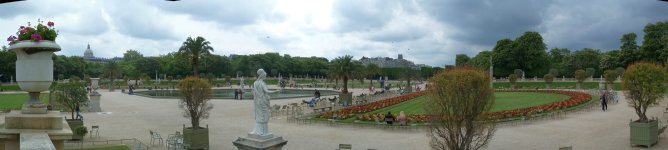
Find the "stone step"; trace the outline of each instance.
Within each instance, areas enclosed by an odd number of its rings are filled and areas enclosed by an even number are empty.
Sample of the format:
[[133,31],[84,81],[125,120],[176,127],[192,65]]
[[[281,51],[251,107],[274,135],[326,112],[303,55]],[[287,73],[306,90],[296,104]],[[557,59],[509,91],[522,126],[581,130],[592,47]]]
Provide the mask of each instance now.
[[47,133],[43,132],[42,133],[36,132],[34,133],[20,133],[20,149],[23,150],[56,150],[55,146],[54,145],[49,137]]

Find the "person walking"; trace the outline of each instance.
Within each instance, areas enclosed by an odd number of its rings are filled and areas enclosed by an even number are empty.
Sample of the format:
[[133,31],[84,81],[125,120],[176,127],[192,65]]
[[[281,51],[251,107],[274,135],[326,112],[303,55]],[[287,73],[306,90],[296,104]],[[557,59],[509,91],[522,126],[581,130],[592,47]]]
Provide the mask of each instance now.
[[600,97],[602,109],[604,111],[608,110],[607,109],[607,97],[608,93],[609,92],[605,91],[600,92],[602,93]]
[[238,99],[239,91],[240,90],[236,89],[234,91],[234,98],[235,100]]
[[82,119],[83,118],[80,114],[80,105],[78,102],[75,107],[75,110],[76,114],[77,114],[75,119]]

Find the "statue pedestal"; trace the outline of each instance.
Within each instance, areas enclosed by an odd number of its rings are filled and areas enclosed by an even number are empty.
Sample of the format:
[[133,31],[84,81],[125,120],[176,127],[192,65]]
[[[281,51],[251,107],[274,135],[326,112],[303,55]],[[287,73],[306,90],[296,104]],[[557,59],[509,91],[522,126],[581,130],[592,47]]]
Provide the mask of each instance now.
[[47,114],[47,105],[45,104],[25,104],[22,106],[21,113],[26,114]]
[[99,93],[95,92],[94,92],[89,95],[89,102],[88,106],[86,110],[89,112],[100,112],[102,111],[100,105],[100,99],[101,95]]
[[20,111],[13,111],[6,115],[5,116],[5,122],[4,127],[0,128],[0,150],[21,150],[25,149],[29,150],[36,149],[45,149],[44,145],[48,149],[54,148],[57,150],[64,150],[64,141],[72,138],[73,133],[65,120],[59,111],[49,111],[43,114],[25,114]]
[[261,136],[252,134],[248,134],[248,136],[246,137],[240,137],[235,141],[233,143],[238,149],[239,150],[282,150],[283,146],[285,146],[286,145],[288,141],[283,139],[282,137],[275,137],[271,134],[266,136]]

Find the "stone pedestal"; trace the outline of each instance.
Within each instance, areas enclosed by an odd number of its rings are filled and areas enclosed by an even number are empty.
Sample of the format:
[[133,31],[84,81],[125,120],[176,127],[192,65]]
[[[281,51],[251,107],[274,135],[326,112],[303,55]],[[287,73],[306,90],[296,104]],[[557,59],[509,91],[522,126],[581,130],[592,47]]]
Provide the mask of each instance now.
[[101,95],[98,92],[94,91],[89,96],[89,101],[88,106],[86,110],[89,112],[100,112],[102,111],[100,105],[100,99]]
[[65,120],[59,111],[49,111],[44,114],[24,114],[19,111],[13,111],[5,116],[5,123],[4,128],[0,128],[0,150],[11,150],[28,149],[20,146],[31,145],[30,143],[37,143],[37,149],[42,149],[38,146],[45,146],[49,147],[50,143],[57,150],[64,150],[64,140],[68,140],[72,138],[73,133]]
[[239,150],[282,150],[283,146],[285,146],[286,145],[288,141],[283,139],[282,137],[275,137],[271,134],[266,136],[261,136],[252,134],[248,134],[247,137],[240,137],[235,141],[233,143],[238,149]]

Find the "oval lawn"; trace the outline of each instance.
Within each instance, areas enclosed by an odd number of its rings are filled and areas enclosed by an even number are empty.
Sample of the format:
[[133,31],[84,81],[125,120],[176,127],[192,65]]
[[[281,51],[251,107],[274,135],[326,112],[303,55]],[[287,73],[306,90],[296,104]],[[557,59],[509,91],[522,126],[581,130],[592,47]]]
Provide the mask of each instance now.
[[[570,97],[567,95],[554,93],[532,92],[495,92],[495,103],[491,111],[493,112],[535,106],[552,103],[554,102],[568,99]],[[372,114],[385,114],[389,111],[393,114],[397,114],[401,111],[405,111],[406,115],[413,114],[425,114],[424,107],[427,100],[427,96],[421,96],[401,103],[376,110],[369,113]]]

